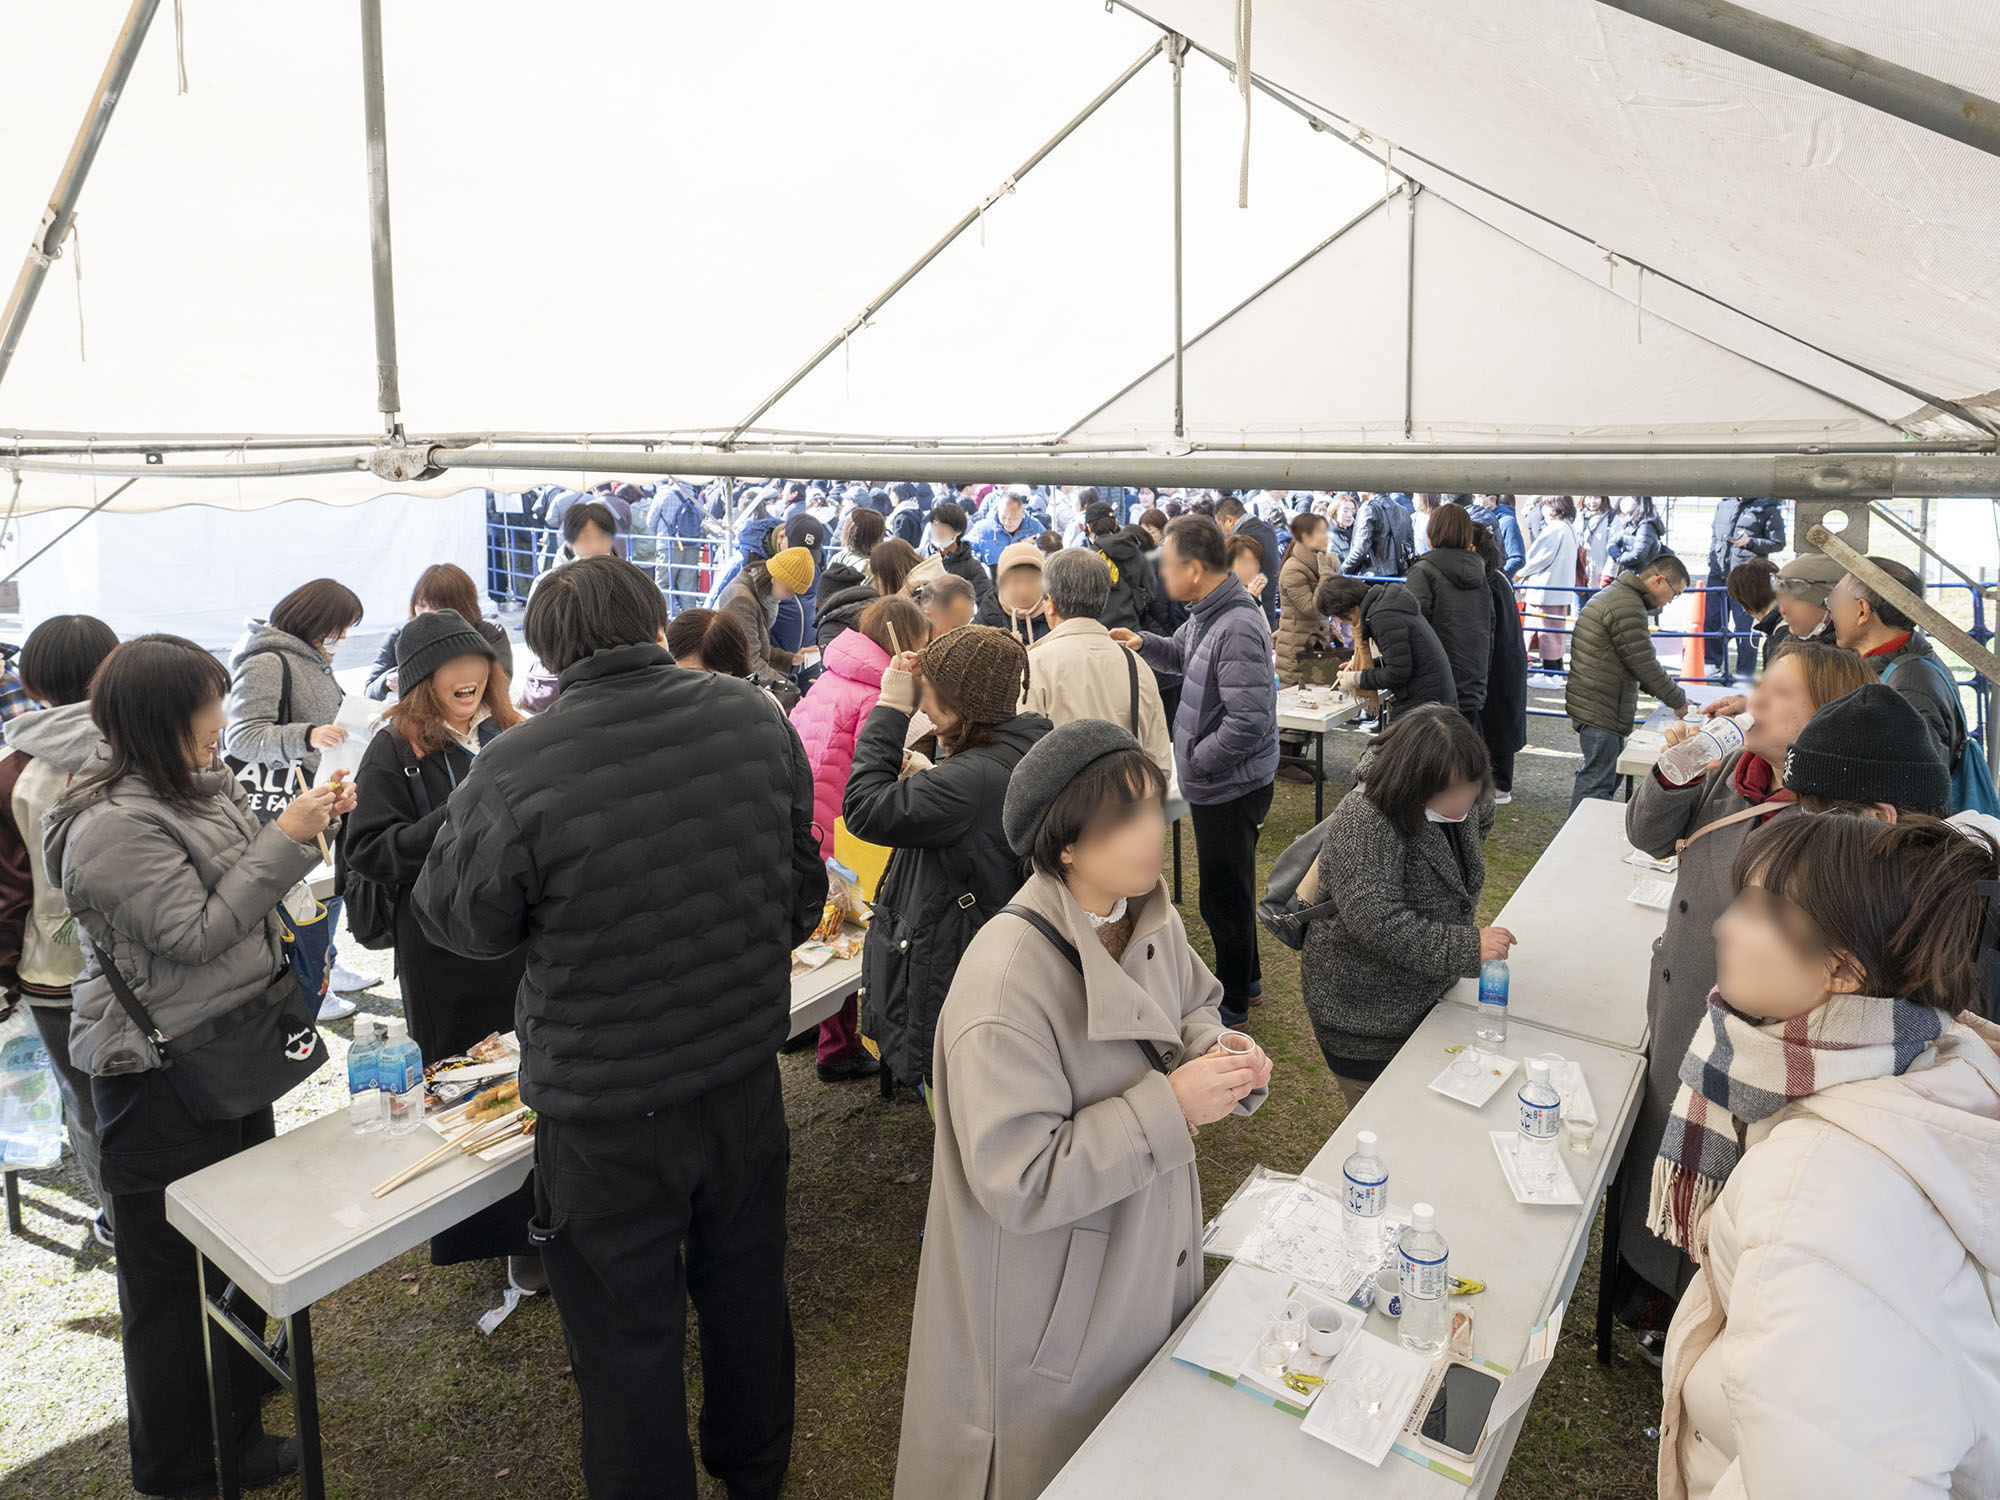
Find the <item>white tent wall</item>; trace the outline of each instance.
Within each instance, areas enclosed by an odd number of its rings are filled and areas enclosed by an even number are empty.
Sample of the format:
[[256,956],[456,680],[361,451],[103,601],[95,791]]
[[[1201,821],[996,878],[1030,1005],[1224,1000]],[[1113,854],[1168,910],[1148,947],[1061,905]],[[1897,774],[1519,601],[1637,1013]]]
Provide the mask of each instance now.
[[[485,491],[473,489],[444,498],[418,499],[395,493],[344,509],[299,500],[242,514],[189,505],[167,513],[95,515],[19,574],[23,629],[53,614],[87,613],[106,620],[123,638],[153,630],[182,634],[214,649],[230,645],[251,616],[263,617],[288,590],[317,577],[336,577],[361,595],[367,628],[387,627],[406,617],[410,591],[423,568],[435,562],[456,562],[485,590]],[[54,512],[20,517],[9,568],[28,557],[77,519],[73,513]]]

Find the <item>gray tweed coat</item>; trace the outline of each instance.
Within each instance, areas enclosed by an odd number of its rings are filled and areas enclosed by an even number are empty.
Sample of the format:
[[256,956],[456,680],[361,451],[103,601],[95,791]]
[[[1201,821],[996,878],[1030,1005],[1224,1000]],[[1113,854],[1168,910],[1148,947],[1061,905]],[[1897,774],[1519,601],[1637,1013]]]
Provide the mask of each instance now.
[[1337,902],[1336,913],[1310,926],[1302,960],[1304,995],[1309,1016],[1323,1051],[1345,1059],[1387,1062],[1458,978],[1477,975],[1480,961],[1476,909],[1484,878],[1483,845],[1495,815],[1492,800],[1486,797],[1466,822],[1452,827],[1426,821],[1415,837],[1404,837],[1359,787],[1344,798],[1329,819],[1319,862],[1319,900]]

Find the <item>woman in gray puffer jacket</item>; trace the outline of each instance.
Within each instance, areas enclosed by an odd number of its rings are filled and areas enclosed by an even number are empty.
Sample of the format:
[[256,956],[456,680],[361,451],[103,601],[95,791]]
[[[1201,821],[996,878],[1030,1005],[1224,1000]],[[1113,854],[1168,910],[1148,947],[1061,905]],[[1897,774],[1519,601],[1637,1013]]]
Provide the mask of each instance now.
[[1334,903],[1335,912],[1310,924],[1302,958],[1303,996],[1316,1037],[1350,1110],[1455,981],[1477,974],[1483,959],[1505,958],[1514,938],[1503,928],[1477,926],[1476,910],[1484,879],[1483,843],[1495,815],[1488,753],[1480,737],[1457,711],[1441,704],[1424,704],[1394,719],[1358,769],[1365,783],[1347,795],[1331,815],[1319,860],[1318,901]]
[[[158,1052],[122,1008],[104,975],[114,963],[158,1028],[175,1036],[268,990],[284,964],[277,905],[319,859],[313,841],[353,804],[352,788],[330,786],[302,793],[271,823],[259,823],[235,777],[217,759],[230,680],[218,662],[192,641],[150,635],[119,647],[106,658],[92,685],[92,716],[108,742],[45,816],[45,862],[79,928],[85,963],[74,987],[70,1059],[90,1075],[100,1134],[100,1175],[113,1204],[133,1484],[142,1494],[212,1493],[214,1467],[195,1258],[190,1243],[165,1219],[164,1190],[170,1183],[273,1136],[270,1108],[233,1120],[200,1120],[190,1113],[161,1067]],[[262,1432],[256,1365],[232,1343],[228,1347],[240,1472],[246,1486],[270,1481],[297,1466],[295,1445]]]

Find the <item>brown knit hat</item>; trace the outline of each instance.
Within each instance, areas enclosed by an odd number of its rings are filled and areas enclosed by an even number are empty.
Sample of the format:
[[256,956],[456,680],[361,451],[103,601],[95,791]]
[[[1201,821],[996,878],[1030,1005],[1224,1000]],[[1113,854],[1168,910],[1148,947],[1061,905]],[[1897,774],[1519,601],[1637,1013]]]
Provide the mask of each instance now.
[[933,640],[920,655],[923,677],[935,683],[969,723],[991,725],[1016,717],[1028,677],[1028,654],[1019,639],[1008,631],[980,625],[964,625]]

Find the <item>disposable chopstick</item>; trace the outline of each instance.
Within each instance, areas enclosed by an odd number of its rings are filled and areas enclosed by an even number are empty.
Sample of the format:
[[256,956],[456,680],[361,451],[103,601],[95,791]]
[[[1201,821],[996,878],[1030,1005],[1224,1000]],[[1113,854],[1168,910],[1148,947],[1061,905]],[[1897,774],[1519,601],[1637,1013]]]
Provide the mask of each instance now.
[[450,1139],[418,1161],[407,1167],[372,1190],[372,1195],[378,1197],[384,1196],[415,1176],[462,1150],[467,1144],[489,1131],[494,1126],[509,1120],[517,1121],[524,1110],[518,1109],[511,1114],[481,1125]]

